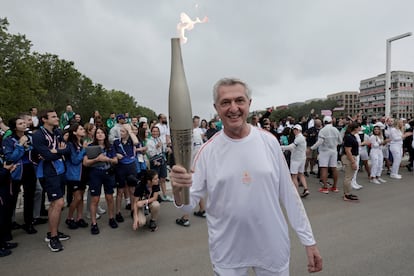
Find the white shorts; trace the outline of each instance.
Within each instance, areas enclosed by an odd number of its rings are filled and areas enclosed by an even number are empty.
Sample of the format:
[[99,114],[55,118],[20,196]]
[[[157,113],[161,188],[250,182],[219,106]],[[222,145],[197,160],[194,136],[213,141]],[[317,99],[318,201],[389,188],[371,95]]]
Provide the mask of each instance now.
[[[224,268],[220,268],[216,266],[213,265],[214,275],[217,276],[248,276],[249,274],[249,269],[251,269],[247,267],[239,268],[227,268],[229,269]],[[285,270],[281,272],[273,272],[256,267],[251,268],[254,272],[256,276],[289,276],[289,267]]]
[[365,161],[369,160],[369,157],[368,152],[366,148],[365,148],[361,150],[360,148],[359,152],[360,160]]
[[321,167],[337,167],[338,157],[338,153],[333,151],[322,151],[324,152],[319,152],[318,159],[318,166]]
[[306,160],[300,161],[292,161],[291,159],[290,166],[290,173],[293,174],[304,173],[304,171]]

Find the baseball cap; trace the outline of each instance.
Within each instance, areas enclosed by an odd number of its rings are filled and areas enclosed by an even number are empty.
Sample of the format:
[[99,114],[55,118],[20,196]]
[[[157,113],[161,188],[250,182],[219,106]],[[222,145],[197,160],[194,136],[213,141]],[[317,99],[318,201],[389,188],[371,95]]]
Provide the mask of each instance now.
[[373,127],[379,127],[381,129],[385,129],[385,125],[381,122],[378,122],[374,124]]
[[324,122],[328,123],[332,122],[332,117],[330,116],[325,116],[323,120]]
[[139,123],[143,122],[147,123],[148,121],[149,120],[145,117],[140,117],[139,122]]
[[294,125],[293,129],[297,129],[301,131],[302,131],[302,129],[301,125],[297,124],[295,125]]
[[118,114],[116,118],[117,120],[118,121],[122,119],[126,119],[125,118],[124,114]]

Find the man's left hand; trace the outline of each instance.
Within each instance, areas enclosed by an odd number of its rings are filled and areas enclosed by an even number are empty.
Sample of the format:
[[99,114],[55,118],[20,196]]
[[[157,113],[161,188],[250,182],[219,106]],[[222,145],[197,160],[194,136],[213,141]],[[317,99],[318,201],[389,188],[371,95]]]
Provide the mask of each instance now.
[[323,267],[323,265],[322,258],[316,245],[311,245],[313,246],[306,246],[306,251],[308,259],[308,272],[312,273],[321,271]]

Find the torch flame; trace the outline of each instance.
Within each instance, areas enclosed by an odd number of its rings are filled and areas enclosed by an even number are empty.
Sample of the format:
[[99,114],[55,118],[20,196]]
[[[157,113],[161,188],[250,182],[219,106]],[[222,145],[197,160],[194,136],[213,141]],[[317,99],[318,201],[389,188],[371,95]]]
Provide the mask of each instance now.
[[198,16],[195,20],[193,20],[185,13],[183,11],[180,15],[180,21],[177,25],[177,31],[180,38],[181,43],[185,44],[188,40],[187,36],[186,38],[185,35],[185,30],[191,30],[193,29],[195,24],[200,23],[204,23],[208,22],[208,18],[206,15],[201,21]]

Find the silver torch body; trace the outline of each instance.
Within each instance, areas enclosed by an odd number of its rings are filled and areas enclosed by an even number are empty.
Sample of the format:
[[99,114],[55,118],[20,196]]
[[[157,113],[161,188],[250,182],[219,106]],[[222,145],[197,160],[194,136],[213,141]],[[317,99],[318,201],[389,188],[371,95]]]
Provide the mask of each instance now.
[[[176,164],[184,167],[189,173],[191,169],[192,133],[192,111],[189,91],[185,75],[181,51],[180,38],[171,38],[171,45],[172,52],[171,59],[171,69],[169,93],[169,120],[173,151]],[[190,202],[189,188],[183,188],[181,193],[183,202],[186,206]]]

